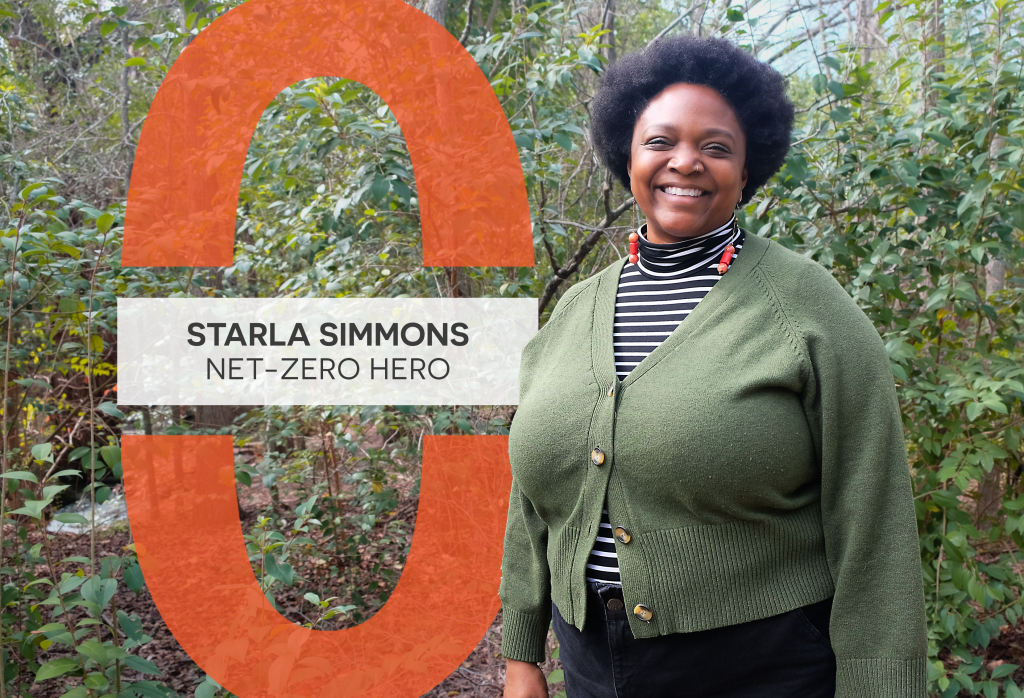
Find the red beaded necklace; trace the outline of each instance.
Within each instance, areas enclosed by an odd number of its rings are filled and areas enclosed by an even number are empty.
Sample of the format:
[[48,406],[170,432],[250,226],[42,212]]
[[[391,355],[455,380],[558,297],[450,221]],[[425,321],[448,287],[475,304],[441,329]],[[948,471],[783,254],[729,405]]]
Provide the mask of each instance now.
[[[724,275],[728,270],[735,255],[735,247],[730,243],[725,249],[721,258],[720,262],[717,266],[717,270],[720,275]],[[638,233],[634,232],[629,235],[629,263],[637,264],[639,259],[639,247],[638,243],[639,237]],[[733,226],[734,236],[737,234],[738,222],[734,219]]]

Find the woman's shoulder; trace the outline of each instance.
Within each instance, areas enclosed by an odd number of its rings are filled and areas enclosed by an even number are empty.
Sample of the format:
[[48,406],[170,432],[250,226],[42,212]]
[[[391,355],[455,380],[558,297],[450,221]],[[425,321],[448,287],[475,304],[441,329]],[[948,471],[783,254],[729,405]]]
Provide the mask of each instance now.
[[789,320],[804,334],[808,332],[829,334],[834,338],[851,339],[855,337],[881,343],[877,330],[865,313],[830,271],[812,259],[771,240],[765,240],[767,248],[758,267],[769,282],[773,292]]
[[789,305],[797,305],[811,309],[826,304],[836,303],[845,308],[852,308],[861,312],[853,299],[835,278],[830,271],[809,257],[788,248],[773,240],[762,239],[767,247],[758,267],[769,280],[783,302]]
[[[617,284],[619,273],[623,265],[624,259],[615,261],[599,272],[574,284],[568,288],[558,301],[549,318],[548,323],[565,312],[574,305],[579,305],[579,301],[586,299],[593,299],[601,283],[613,282]],[[593,305],[585,303],[583,305]]]

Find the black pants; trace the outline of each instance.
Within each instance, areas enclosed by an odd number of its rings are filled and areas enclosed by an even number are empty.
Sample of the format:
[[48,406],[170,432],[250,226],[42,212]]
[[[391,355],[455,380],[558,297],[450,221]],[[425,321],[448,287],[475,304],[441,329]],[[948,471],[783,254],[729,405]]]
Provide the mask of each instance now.
[[565,622],[553,604],[553,627],[560,646],[559,658],[563,664],[567,698],[835,698],[836,665],[828,634],[831,599],[765,619],[692,633],[678,633],[638,640],[634,638],[628,624],[620,588],[589,583],[587,617],[583,632]]

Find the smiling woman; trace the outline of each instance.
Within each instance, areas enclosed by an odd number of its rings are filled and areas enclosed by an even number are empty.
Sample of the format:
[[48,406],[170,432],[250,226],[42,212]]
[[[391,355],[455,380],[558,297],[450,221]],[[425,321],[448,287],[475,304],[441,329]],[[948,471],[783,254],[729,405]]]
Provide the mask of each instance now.
[[522,354],[519,405],[508,439],[513,478],[502,568],[503,652],[508,661],[505,698],[547,696],[541,662],[548,625],[553,620],[569,698],[712,696],[719,698],[923,698],[926,690],[926,634],[917,531],[900,414],[885,348],[870,321],[826,270],[800,255],[739,228],[734,213],[784,164],[794,117],[783,76],[724,39],[662,39],[610,66],[594,101],[592,137],[605,164],[632,192],[647,221],[634,234],[636,252],[571,288]]

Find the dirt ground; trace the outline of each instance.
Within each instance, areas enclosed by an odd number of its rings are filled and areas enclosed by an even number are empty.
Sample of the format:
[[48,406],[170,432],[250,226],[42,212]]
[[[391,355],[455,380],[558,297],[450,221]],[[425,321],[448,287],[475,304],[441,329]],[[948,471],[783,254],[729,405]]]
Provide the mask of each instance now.
[[[178,644],[165,625],[147,589],[136,595],[122,588],[116,599],[118,608],[128,614],[137,613],[142,622],[143,631],[154,639],[138,651],[139,655],[155,663],[162,672],[160,680],[183,696],[191,696],[205,675]],[[461,696],[491,698],[502,696],[504,683],[504,663],[499,652],[502,628],[500,611],[479,644],[453,674],[424,696],[434,698]],[[271,504],[270,492],[256,480],[250,488],[239,487],[240,504],[243,513],[242,526],[247,532],[255,524],[257,515]],[[127,522],[121,521],[97,532],[96,559],[109,555],[123,554],[124,547],[131,542]],[[54,560],[61,560],[73,555],[89,557],[90,535],[54,534],[51,544]],[[80,680],[52,681],[31,685],[30,694],[39,698],[57,698]],[[288,617],[301,622],[301,596],[296,590],[278,592],[275,598]],[[410,474],[407,482],[398,483],[401,495],[399,511],[410,524],[415,521],[415,501],[406,500],[412,479]],[[284,485],[281,496],[281,513],[294,515],[294,508],[299,502],[297,497]],[[324,568],[311,566],[298,569],[308,579],[326,573]],[[559,661],[549,659],[544,666],[546,674],[560,668]],[[67,563],[58,568],[58,574],[63,571],[75,572],[78,563]],[[154,678],[126,672],[125,679],[129,681]],[[65,651],[55,651],[44,654],[46,660],[69,654]],[[551,684],[551,696],[564,689],[561,682]],[[73,609],[70,614],[74,620],[84,616],[82,609]],[[371,559],[363,564],[369,581]],[[555,645],[553,636],[549,634],[549,656]],[[41,540],[37,531],[30,534],[30,542]],[[339,627],[352,626],[354,622],[342,622]],[[384,535],[376,530],[369,537]],[[41,567],[36,573],[47,574]],[[364,619],[372,618],[372,611]],[[347,603],[343,597],[338,603]]]

